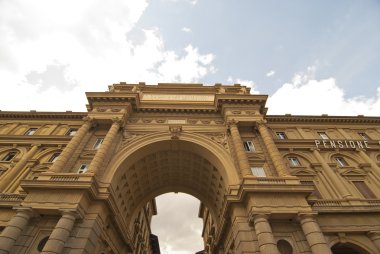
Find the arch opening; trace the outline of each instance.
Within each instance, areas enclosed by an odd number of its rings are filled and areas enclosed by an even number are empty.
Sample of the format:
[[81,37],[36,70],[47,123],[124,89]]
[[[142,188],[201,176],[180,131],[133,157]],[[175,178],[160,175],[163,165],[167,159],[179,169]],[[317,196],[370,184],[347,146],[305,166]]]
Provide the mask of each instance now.
[[130,154],[128,157],[124,158],[115,171],[110,187],[116,199],[117,205],[121,213],[131,232],[134,230],[133,222],[138,212],[149,202],[159,195],[171,192],[182,192],[190,195],[200,200],[205,207],[207,207],[214,222],[218,222],[222,215],[226,201],[226,195],[229,189],[229,181],[227,171],[215,155],[203,147],[195,143],[181,140],[167,140],[152,143],[141,148]]
[[204,243],[202,237],[202,233],[203,225],[202,220],[199,216],[199,210],[200,200],[190,195],[183,193],[166,193],[155,198],[158,214],[152,217],[151,227],[152,233],[158,237],[161,253],[195,253],[204,249]]
[[370,253],[357,245],[350,243],[346,242],[348,243],[338,243],[334,245],[331,249],[333,254],[368,254]]

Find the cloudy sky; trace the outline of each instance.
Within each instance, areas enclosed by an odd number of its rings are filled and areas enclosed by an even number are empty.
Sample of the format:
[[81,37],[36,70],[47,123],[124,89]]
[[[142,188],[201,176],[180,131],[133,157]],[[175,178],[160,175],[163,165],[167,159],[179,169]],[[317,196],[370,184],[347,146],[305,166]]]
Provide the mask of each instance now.
[[[85,111],[85,91],[105,91],[108,85],[122,81],[130,83],[142,81],[152,85],[161,82],[194,82],[208,84],[221,83],[228,84],[239,83],[250,86],[254,93],[269,94],[269,114],[310,114],[319,115],[325,113],[332,115],[380,115],[380,1],[370,0],[316,0],[312,1],[296,0],[287,1],[261,0],[222,1],[210,0],[140,0],[136,1],[66,0],[9,1],[0,0],[0,82],[2,89],[0,96],[0,110]],[[194,241],[177,239],[179,235],[170,236],[167,232],[160,245],[169,253],[187,253],[182,248],[194,247]],[[186,198],[178,198],[181,207],[193,207]],[[196,246],[188,252],[193,253],[200,248]],[[190,229],[194,223],[187,219]]]

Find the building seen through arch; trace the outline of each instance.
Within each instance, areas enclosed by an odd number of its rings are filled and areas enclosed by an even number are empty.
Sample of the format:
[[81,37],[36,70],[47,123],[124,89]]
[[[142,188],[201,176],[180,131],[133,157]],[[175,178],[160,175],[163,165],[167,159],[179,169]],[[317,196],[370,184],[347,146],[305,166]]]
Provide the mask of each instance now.
[[121,83],[109,86],[108,92],[87,92],[87,112],[0,112],[0,253],[159,253],[158,241],[150,227],[152,217],[157,213],[155,197],[168,192],[184,192],[201,200],[199,215],[203,221],[202,235],[205,249],[199,253],[216,254],[238,253],[287,254],[373,254],[380,253],[380,117],[373,117],[268,115],[266,105],[267,95],[252,95],[249,88],[239,85],[164,84],[154,85]]

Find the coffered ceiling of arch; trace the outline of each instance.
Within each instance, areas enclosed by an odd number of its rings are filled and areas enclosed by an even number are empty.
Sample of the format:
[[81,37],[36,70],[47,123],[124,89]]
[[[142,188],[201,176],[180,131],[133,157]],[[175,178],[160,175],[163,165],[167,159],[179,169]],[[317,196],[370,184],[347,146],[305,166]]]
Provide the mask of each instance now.
[[199,199],[212,210],[215,216],[219,216],[223,208],[225,201],[225,195],[226,191],[222,177],[215,166],[209,160],[195,153],[189,151],[179,150],[164,150],[151,153],[138,160],[127,168],[123,169],[122,173],[113,186],[115,193],[118,206],[127,222],[130,220],[137,208],[142,205],[141,203],[153,198],[158,195],[168,192],[185,192],[194,196]]

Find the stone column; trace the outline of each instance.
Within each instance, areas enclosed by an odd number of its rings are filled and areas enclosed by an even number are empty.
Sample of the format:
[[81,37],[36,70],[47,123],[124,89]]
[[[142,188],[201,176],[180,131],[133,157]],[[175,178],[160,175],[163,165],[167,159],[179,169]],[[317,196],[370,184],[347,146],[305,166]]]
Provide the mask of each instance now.
[[63,211],[62,216],[59,220],[51,234],[42,251],[41,254],[57,254],[61,253],[74,225],[76,217],[75,213],[71,211]]
[[367,233],[368,236],[374,244],[378,250],[380,254],[380,231],[371,231]]
[[264,121],[260,122],[257,122],[257,127],[265,145],[268,152],[272,161],[277,172],[280,177],[284,177],[289,176],[289,174],[287,170],[281,155],[275,144],[269,131],[264,122]]
[[0,190],[3,191],[7,188],[4,188],[9,185],[13,181],[26,165],[30,159],[32,159],[38,150],[40,144],[33,144],[31,149],[26,153],[14,167],[7,170],[8,173],[1,178],[0,183]]
[[248,158],[244,149],[243,143],[240,136],[238,128],[235,122],[231,122],[230,124],[229,122],[229,128],[231,135],[238,162],[239,168],[242,176],[248,176],[252,175],[252,173],[249,165]]
[[260,253],[267,254],[280,254],[278,250],[277,245],[274,239],[270,224],[269,223],[267,214],[257,214],[253,216],[253,221],[256,234],[257,235],[260,252]]
[[318,150],[319,149],[313,149],[313,153],[314,155],[321,164],[324,171],[335,186],[339,194],[342,198],[345,198],[351,196],[347,188],[345,188],[343,184],[336,174],[335,174],[327,163],[321,155]]
[[25,230],[26,226],[27,226],[28,222],[32,215],[32,211],[29,207],[25,209],[19,209],[17,212],[8,223],[6,227],[2,232],[0,236],[0,254],[6,254],[10,253],[11,249],[23,230]]
[[50,171],[55,172],[60,172],[65,166],[69,160],[73,155],[75,151],[85,136],[87,134],[93,123],[93,119],[88,117],[84,117],[85,122],[79,129],[68,144],[64,149],[52,166],[51,165]]
[[298,217],[303,231],[305,235],[307,241],[310,247],[313,254],[318,254],[322,253],[327,254],[332,254],[331,250],[327,243],[325,238],[318,224],[315,219],[313,214],[299,214]]
[[121,120],[118,118],[113,120],[113,123],[111,127],[107,133],[106,137],[105,137],[103,142],[97,151],[89,167],[89,172],[94,173],[96,173],[100,168],[106,156],[106,155],[110,148],[120,128],[121,124]]

